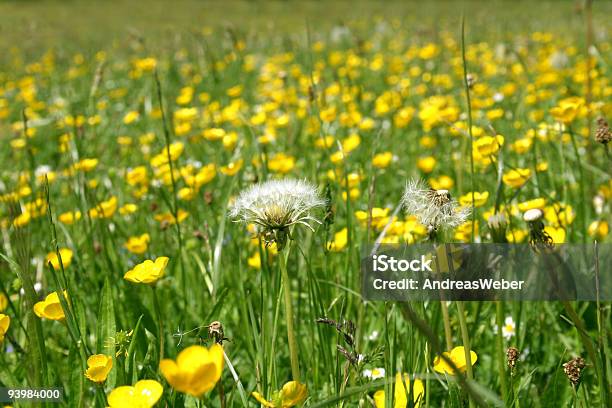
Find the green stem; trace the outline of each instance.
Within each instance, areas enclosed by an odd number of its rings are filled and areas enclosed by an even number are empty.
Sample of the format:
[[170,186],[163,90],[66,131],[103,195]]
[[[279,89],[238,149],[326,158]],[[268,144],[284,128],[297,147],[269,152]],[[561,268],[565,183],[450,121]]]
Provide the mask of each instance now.
[[158,323],[158,335],[159,339],[158,364],[164,357],[164,330],[163,321],[160,304],[158,299],[156,287],[152,286],[153,299],[156,316]]
[[281,276],[283,285],[287,331],[293,380],[300,381],[300,374],[298,358],[298,347],[295,334],[293,310],[292,305],[291,285],[287,271],[287,262],[289,254],[289,247],[287,247],[284,252],[279,257],[279,264],[281,271]]
[[[586,197],[585,189],[585,185],[586,181],[584,175],[582,162],[580,156],[575,138],[574,132],[569,128],[570,137],[578,168],[580,181],[579,180],[580,196],[582,198]],[[584,199],[579,199],[580,210],[581,230],[581,242],[586,244],[587,230],[586,222],[587,214],[587,210]]]
[[[465,355],[467,374],[468,381],[474,379],[473,374],[471,356],[471,348],[470,339],[467,326],[465,310],[464,307],[463,302],[459,301],[460,302],[456,302],[458,311],[458,316],[462,338]],[[469,406],[473,408],[474,404],[471,395],[469,398]]]
[[498,366],[501,389],[502,397],[503,401],[507,404],[509,400],[508,399],[508,391],[506,371],[506,361],[504,349],[503,333],[502,329],[504,322],[504,311],[503,302],[497,300],[496,305],[496,322],[498,330],[496,335],[497,341]]

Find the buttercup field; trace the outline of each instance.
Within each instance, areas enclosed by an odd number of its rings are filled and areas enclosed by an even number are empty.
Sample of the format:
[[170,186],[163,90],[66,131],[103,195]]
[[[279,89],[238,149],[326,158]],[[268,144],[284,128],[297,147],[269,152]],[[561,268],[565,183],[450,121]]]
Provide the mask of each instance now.
[[[612,1],[537,1],[326,2],[310,1],[30,1],[0,2],[0,407],[395,407],[399,408],[514,407],[612,407],[612,330],[610,293],[612,134]],[[362,260],[388,244],[400,249],[425,243],[434,249],[397,263],[378,251],[379,282],[410,282],[413,273],[425,271],[457,290],[453,272],[469,264],[465,254],[485,242],[505,248],[522,245],[536,257],[544,253],[559,260],[543,285],[590,289],[590,301],[579,300],[571,290],[550,301],[514,301],[492,296],[449,301],[445,296],[409,301],[371,300],[362,293]],[[476,278],[506,283],[492,256]],[[567,259],[565,248],[578,244],[589,250]],[[563,266],[573,262],[583,268],[572,275]],[[390,275],[392,268],[404,268],[397,281]]]

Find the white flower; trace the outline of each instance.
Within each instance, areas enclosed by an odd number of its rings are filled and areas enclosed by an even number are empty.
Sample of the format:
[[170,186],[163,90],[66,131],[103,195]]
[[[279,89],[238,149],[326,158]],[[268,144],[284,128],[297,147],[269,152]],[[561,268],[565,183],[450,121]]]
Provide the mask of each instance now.
[[[504,324],[502,327],[502,336],[507,340],[509,340],[516,335],[516,325],[512,317],[513,316],[507,316],[505,319]],[[494,327],[494,331],[497,335],[499,329],[497,325],[495,325]]]
[[512,316],[507,316],[505,319],[504,325],[502,328],[502,333],[503,337],[507,340],[511,339],[515,334],[516,332],[516,326],[514,321],[513,320]]
[[470,214],[470,209],[467,207],[461,207],[456,201],[452,199],[448,190],[435,190],[428,187],[420,180],[411,180],[407,185],[402,200],[402,204],[407,213],[411,215],[415,215],[420,223],[434,230],[441,228],[453,228],[465,222]]
[[385,376],[385,369],[381,367],[382,368],[375,368],[371,370],[366,368],[363,372],[363,376],[367,378],[369,378],[373,380],[377,379],[382,378]]
[[373,341],[377,340],[379,336],[379,332],[376,330],[375,330],[369,335],[368,340]]
[[272,180],[252,186],[240,194],[230,209],[229,216],[238,221],[257,225],[259,233],[268,244],[275,242],[279,250],[283,248],[288,236],[288,228],[294,225],[301,224],[314,231],[309,222],[322,223],[310,214],[312,210],[325,204],[325,200],[320,197],[315,186],[305,181],[288,179],[283,180]]

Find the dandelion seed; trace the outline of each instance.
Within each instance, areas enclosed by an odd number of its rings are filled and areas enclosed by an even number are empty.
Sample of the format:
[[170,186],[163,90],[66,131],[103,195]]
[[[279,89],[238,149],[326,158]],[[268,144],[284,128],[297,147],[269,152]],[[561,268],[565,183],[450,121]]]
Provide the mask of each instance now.
[[244,191],[237,198],[230,211],[230,217],[238,221],[250,224],[255,224],[258,228],[257,233],[263,238],[267,245],[276,243],[278,250],[282,250],[289,237],[289,228],[300,223],[314,232],[311,222],[321,224],[321,221],[310,215],[312,210],[325,205],[325,200],[320,197],[315,186],[305,181],[288,179],[283,180],[273,180],[255,185]]
[[448,190],[436,190],[429,188],[420,180],[411,180],[407,185],[402,200],[402,204],[408,214],[415,215],[420,223],[428,227],[430,233],[439,229],[454,228],[465,222],[469,218],[470,210],[468,207],[461,207],[451,196]]

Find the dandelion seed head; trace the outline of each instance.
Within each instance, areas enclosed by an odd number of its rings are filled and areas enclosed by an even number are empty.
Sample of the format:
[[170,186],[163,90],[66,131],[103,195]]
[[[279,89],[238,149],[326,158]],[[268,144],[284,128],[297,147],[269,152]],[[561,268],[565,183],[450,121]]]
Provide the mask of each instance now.
[[421,180],[411,180],[407,184],[402,200],[402,205],[408,214],[415,215],[420,223],[433,229],[444,228],[453,228],[465,222],[469,216],[470,212],[470,208],[460,206],[457,201],[452,198],[448,190],[435,190],[430,188]]
[[251,186],[239,195],[230,209],[229,216],[234,220],[256,225],[260,236],[262,236],[267,244],[275,242],[281,250],[286,241],[289,227],[297,224],[301,224],[313,230],[311,223],[321,223],[318,219],[312,216],[311,212],[318,207],[324,206],[326,201],[320,197],[316,187],[306,181],[289,179],[272,180]]
[[539,220],[543,217],[543,213],[540,209],[534,208],[536,209],[531,209],[525,212],[523,216],[524,221],[529,222],[534,222]]

